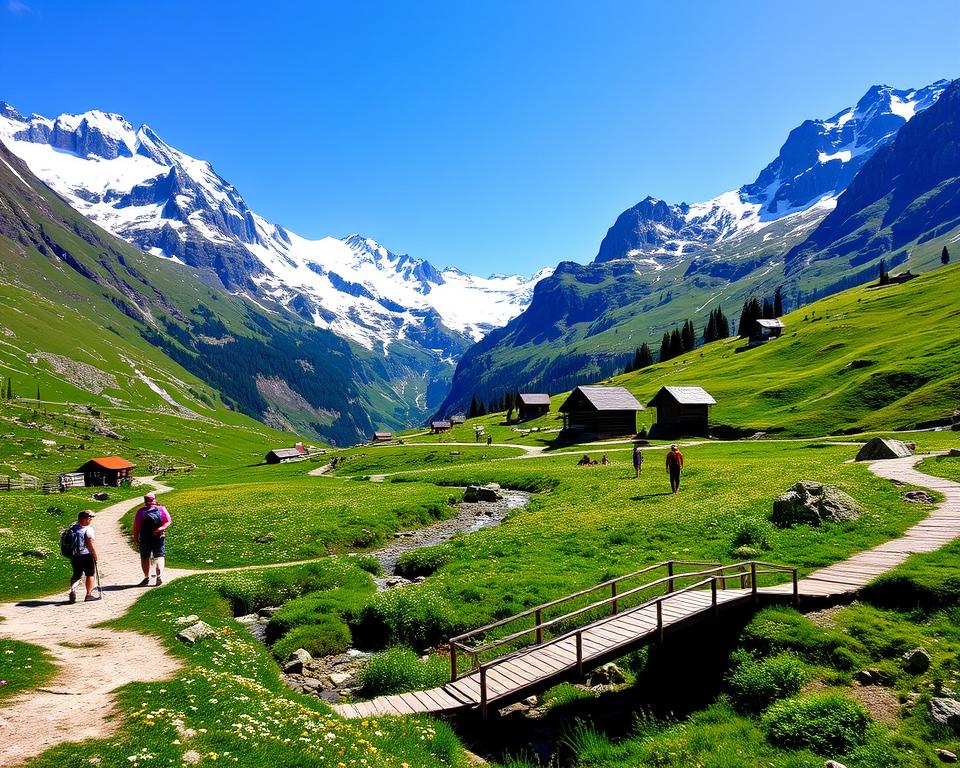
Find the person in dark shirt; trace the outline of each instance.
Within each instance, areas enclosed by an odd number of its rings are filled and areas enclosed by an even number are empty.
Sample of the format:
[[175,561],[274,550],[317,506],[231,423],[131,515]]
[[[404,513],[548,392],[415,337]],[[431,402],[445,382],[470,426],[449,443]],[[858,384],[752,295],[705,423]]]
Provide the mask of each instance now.
[[677,493],[679,489],[681,474],[683,466],[683,457],[676,444],[673,444],[666,456],[666,468],[670,478],[671,488],[673,493]]

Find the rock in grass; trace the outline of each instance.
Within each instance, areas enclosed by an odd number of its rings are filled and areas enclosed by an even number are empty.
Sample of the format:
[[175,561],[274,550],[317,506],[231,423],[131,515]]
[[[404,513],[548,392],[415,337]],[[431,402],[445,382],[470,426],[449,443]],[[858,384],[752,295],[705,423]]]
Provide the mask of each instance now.
[[192,645],[204,638],[215,635],[215,630],[209,625],[202,621],[197,621],[196,623],[183,629],[177,634],[177,638],[188,645]]
[[902,497],[904,501],[915,503],[933,503],[934,501],[933,497],[927,492],[920,490],[911,490],[904,493]]
[[946,698],[939,698],[935,697],[930,699],[929,708],[931,718],[938,724],[952,727],[955,730],[960,731],[960,702],[954,699]]
[[869,441],[861,448],[856,457],[856,461],[868,461],[907,457],[912,455],[911,451],[903,441],[883,438],[874,438]]
[[482,501],[491,502],[502,499],[501,488],[497,483],[491,483],[481,486],[472,485],[467,487],[463,498],[464,502],[478,502]]
[[181,616],[176,619],[176,624],[181,625],[188,624],[192,624],[199,621],[199,617],[194,614],[186,616]]
[[937,749],[937,754],[938,758],[941,762],[948,763],[956,763],[958,759],[956,754],[948,750],[940,748],[942,749]]
[[822,522],[838,522],[858,519],[861,512],[859,505],[852,497],[835,487],[808,480],[802,480],[795,484],[791,489],[777,497],[773,504],[773,511],[769,520],[780,527],[788,527],[798,524],[818,525]]
[[908,651],[902,656],[903,668],[908,674],[921,674],[929,669],[931,662],[931,656],[922,648],[918,647]]
[[831,760],[827,760],[824,765],[824,768],[846,768],[845,765],[837,761]]

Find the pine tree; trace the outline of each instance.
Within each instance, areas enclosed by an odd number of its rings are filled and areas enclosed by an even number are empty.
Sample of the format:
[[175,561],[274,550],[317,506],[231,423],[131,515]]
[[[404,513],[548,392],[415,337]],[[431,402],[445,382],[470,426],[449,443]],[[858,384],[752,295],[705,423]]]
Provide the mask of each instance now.
[[885,259],[881,259],[879,270],[879,278],[878,285],[885,285],[889,284],[889,274],[886,270]]
[[642,369],[653,364],[654,361],[652,351],[648,343],[644,342],[639,349],[637,359],[637,370]]
[[476,395],[477,394],[473,393],[471,400],[470,406],[468,412],[468,418],[475,418],[480,415],[479,412],[479,407]]
[[725,339],[730,337],[730,326],[727,318],[719,306],[716,311],[717,313],[715,324],[716,328],[717,339]]
[[761,315],[763,319],[774,319],[774,307],[772,303],[766,297],[763,299],[762,310],[762,315]]
[[36,400],[39,402],[41,398],[41,394],[39,382],[38,381],[37,387]]
[[8,377],[7,382],[6,397],[7,401],[13,399],[12,386],[12,379]]
[[703,340],[704,344],[711,343],[717,339],[716,320],[715,311],[712,310],[709,315],[708,321],[704,329]]
[[737,335],[741,337],[747,337],[752,333],[753,319],[751,308],[751,302],[749,299],[744,302],[738,324]]
[[684,348],[682,336],[679,329],[674,329],[670,335],[670,354],[671,358],[677,357],[683,354]]
[[773,306],[773,314],[774,318],[782,317],[783,313],[782,287],[778,287],[775,292]]
[[687,352],[694,350],[696,345],[696,331],[692,320],[687,319],[685,322],[681,331],[681,339],[684,351]]
[[659,357],[659,362],[663,362],[671,358],[670,341],[670,332],[664,332],[660,348]]
[[940,259],[942,264],[945,265],[949,264],[950,259],[950,255],[948,249],[946,245],[944,245],[942,250]]

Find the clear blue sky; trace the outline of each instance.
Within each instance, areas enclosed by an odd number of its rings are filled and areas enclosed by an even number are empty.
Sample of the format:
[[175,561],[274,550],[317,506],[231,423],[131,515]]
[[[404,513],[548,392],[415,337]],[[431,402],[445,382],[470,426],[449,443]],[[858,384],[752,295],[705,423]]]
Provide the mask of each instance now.
[[671,201],[701,201],[751,180],[775,155],[790,129],[806,118],[826,117],[855,102],[872,83],[911,87],[960,75],[956,41],[960,2],[708,2],[572,2],[520,0],[481,2],[281,2],[61,2],[57,0],[0,0],[0,97],[24,112],[51,115],[97,108],[123,114],[134,124],[147,123],[172,145],[210,162],[241,191],[252,210],[307,237],[364,233],[393,250],[476,273],[532,271],[563,260],[590,261],[617,214],[649,194]]

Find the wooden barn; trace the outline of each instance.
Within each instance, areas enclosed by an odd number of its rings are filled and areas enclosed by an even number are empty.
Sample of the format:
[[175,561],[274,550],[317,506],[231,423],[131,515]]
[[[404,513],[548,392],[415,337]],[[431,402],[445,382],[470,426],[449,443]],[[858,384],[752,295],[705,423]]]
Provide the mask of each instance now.
[[270,464],[284,463],[298,460],[306,458],[308,453],[303,444],[298,442],[293,448],[272,449],[265,457],[265,463]]
[[622,387],[590,386],[576,387],[558,410],[563,416],[563,431],[568,434],[575,433],[582,433],[583,437],[602,438],[637,434],[637,412],[644,408],[628,390]]
[[647,405],[657,409],[657,419],[651,433],[657,437],[685,435],[708,436],[709,430],[708,410],[710,405],[716,404],[714,398],[700,386],[663,386]]
[[550,397],[548,394],[534,393],[520,393],[518,397],[517,408],[519,420],[524,421],[549,413],[550,403]]
[[778,319],[761,319],[756,320],[753,332],[750,338],[751,343],[760,343],[765,342],[771,339],[780,337],[785,327],[783,322]]
[[462,414],[458,414],[450,417],[449,420],[452,426],[461,425],[465,423],[466,417]]
[[77,473],[83,473],[85,486],[108,486],[119,487],[121,483],[128,482],[132,479],[132,470],[136,465],[118,456],[92,458],[78,469]]
[[452,426],[450,420],[440,420],[431,422],[431,433],[437,434],[445,432],[450,430]]
[[378,431],[374,433],[371,442],[377,443],[378,442],[385,442],[390,441],[394,438],[391,432],[384,432]]

